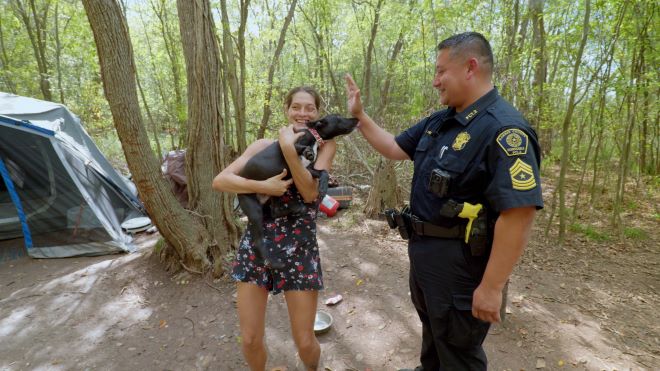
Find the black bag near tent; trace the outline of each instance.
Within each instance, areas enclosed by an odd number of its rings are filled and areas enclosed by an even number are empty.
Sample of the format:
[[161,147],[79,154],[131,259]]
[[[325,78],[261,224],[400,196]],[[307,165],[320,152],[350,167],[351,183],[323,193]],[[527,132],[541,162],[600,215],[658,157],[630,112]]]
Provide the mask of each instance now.
[[84,130],[79,119],[62,105],[0,92],[0,202],[0,242],[23,242],[29,256],[40,258],[99,255],[134,250],[131,236],[122,229],[122,223],[145,215],[143,206],[137,197],[136,188],[129,180],[117,173]]

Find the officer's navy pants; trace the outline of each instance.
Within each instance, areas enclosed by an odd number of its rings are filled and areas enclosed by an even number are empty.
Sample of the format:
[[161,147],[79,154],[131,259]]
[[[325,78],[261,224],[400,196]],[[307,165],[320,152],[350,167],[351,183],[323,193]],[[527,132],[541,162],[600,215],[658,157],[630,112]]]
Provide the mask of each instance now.
[[471,312],[472,294],[480,282],[488,257],[472,257],[467,246],[460,241],[426,237],[421,237],[414,235],[409,243],[410,273],[410,283],[411,297],[423,326],[422,331],[422,346],[420,358],[424,371],[447,370],[487,370],[487,360],[482,344],[488,332],[489,324],[473,317]]

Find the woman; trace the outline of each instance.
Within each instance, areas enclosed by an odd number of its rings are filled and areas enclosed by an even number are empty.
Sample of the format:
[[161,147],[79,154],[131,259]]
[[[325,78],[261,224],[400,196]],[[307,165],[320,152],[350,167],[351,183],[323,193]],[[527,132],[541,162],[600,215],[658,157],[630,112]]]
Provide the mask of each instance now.
[[[249,230],[242,236],[231,276],[238,281],[238,310],[244,356],[251,370],[264,370],[267,356],[264,339],[266,305],[269,291],[275,294],[283,292],[287,304],[293,337],[301,359],[308,370],[316,370],[319,364],[320,347],[313,330],[319,290],[323,288],[322,274],[317,241],[315,221],[319,203],[318,182],[303,165],[295,150],[294,143],[302,133],[295,133],[293,128],[304,129],[307,122],[319,119],[320,96],[313,88],[303,86],[292,89],[286,96],[284,107],[289,126],[280,129],[278,141],[291,172],[291,179],[285,180],[286,170],[278,175],[263,181],[250,180],[236,175],[251,157],[275,141],[262,139],[250,145],[242,155],[226,168],[214,179],[213,188],[219,191],[238,193],[257,193],[288,198],[300,198],[308,207],[305,213],[277,218],[270,217],[266,208],[263,225],[265,236],[281,246],[286,253],[286,267],[280,271],[264,266],[262,261],[256,259]],[[336,151],[336,143],[332,139],[321,146],[314,168],[329,171]]]

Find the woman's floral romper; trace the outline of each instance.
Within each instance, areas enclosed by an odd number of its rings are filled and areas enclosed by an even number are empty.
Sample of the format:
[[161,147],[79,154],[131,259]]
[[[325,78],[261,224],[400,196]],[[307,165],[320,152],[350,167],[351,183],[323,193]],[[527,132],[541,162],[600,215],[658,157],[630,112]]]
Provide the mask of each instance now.
[[[322,273],[318,246],[316,238],[316,218],[320,201],[324,195],[319,195],[316,200],[309,204],[305,204],[306,212],[277,218],[271,218],[268,203],[264,208],[264,218],[263,223],[264,237],[274,241],[276,251],[271,252],[286,263],[286,268],[279,270],[264,266],[263,260],[257,259],[251,235],[247,229],[240,242],[236,258],[233,263],[232,276],[236,281],[253,283],[270,291],[274,294],[290,290],[321,290],[323,286]],[[303,202],[302,197],[293,184],[282,197],[282,201],[286,202],[292,198],[298,198],[297,202]]]

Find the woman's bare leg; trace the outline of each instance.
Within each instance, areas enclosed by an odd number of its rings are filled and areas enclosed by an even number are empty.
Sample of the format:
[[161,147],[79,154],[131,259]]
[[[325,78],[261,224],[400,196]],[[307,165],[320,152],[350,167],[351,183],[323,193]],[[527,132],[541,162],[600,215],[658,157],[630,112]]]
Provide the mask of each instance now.
[[310,291],[287,291],[284,293],[288,309],[293,337],[298,350],[299,355],[307,370],[317,370],[319,366],[320,354],[320,346],[314,334],[314,324],[316,311],[317,307],[318,291],[312,290]]
[[237,286],[237,298],[239,321],[242,339],[242,350],[249,367],[253,371],[261,371],[265,370],[267,355],[264,343],[265,321],[266,307],[268,296],[268,290],[251,283],[239,282]]

